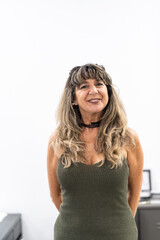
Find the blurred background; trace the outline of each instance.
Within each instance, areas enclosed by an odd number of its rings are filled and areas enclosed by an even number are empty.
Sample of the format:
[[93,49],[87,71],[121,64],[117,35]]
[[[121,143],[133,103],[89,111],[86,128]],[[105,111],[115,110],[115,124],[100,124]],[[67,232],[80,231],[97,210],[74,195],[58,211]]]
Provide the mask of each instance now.
[[159,104],[160,100],[160,69],[159,65],[160,59],[160,1],[156,0],[83,0],[79,1],[67,0],[0,0],[0,211],[10,213],[22,213],[23,239],[28,240],[53,240],[53,226],[59,212],[50,199],[47,175],[46,157],[49,137],[56,127],[55,113],[70,70],[75,66],[90,63],[102,64],[110,75],[123,102],[128,116],[128,125],[137,132],[144,152],[144,169],[151,169],[152,179],[152,192],[160,192],[160,153],[159,140],[160,130],[159,126],[160,118]]

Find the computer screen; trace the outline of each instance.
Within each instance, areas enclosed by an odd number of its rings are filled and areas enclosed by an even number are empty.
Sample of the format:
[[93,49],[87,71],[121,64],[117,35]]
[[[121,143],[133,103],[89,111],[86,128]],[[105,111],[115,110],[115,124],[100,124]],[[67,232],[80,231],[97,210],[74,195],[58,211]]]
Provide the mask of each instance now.
[[140,197],[143,198],[149,198],[151,195],[151,171],[147,169],[144,169],[143,172],[143,180],[142,184],[141,193]]

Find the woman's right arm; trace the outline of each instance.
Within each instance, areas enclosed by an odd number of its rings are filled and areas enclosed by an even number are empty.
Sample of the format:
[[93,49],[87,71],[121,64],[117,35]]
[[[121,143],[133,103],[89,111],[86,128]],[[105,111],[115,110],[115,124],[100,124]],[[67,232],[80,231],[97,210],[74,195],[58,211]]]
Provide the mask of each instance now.
[[54,140],[55,134],[56,133],[52,133],[52,134],[49,138],[47,154],[47,167],[48,179],[50,194],[51,199],[54,204],[58,210],[59,212],[60,210],[60,205],[62,202],[62,198],[60,186],[57,176],[56,172],[58,160],[58,158],[55,154],[53,149],[51,145],[50,147],[51,142]]

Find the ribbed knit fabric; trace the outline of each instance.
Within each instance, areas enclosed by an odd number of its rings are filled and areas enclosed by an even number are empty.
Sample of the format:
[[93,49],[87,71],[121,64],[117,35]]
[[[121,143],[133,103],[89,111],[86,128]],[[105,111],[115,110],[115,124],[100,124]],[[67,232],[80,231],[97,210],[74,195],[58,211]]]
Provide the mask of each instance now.
[[57,171],[57,175],[60,185],[62,193],[62,201],[59,214],[54,225],[54,240],[138,240],[138,234],[136,224],[131,210],[128,204],[127,196],[128,188],[129,167],[126,159],[124,157],[123,166],[116,169],[109,169],[109,161],[105,161],[104,165],[98,168],[100,162],[92,165],[87,165],[80,162],[76,165],[72,163],[71,167],[65,168],[61,161],[62,161],[62,156],[58,159]]

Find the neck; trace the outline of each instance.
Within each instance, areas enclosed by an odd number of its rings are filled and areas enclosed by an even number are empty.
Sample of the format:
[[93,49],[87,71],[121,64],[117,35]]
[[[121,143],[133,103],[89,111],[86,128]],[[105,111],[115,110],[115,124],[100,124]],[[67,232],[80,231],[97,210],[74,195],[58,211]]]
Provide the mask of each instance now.
[[80,111],[81,121],[81,126],[88,128],[95,128],[99,127],[101,120],[100,121],[101,117],[101,113],[88,114],[81,112]]
[[95,122],[99,122],[101,117],[102,116],[85,116],[84,114],[82,115],[81,116],[81,120],[84,124],[89,125]]
[[82,122],[81,125],[81,126],[89,128],[96,128],[100,126],[100,122],[102,121],[98,120],[100,121],[92,122],[90,124],[86,124]]

